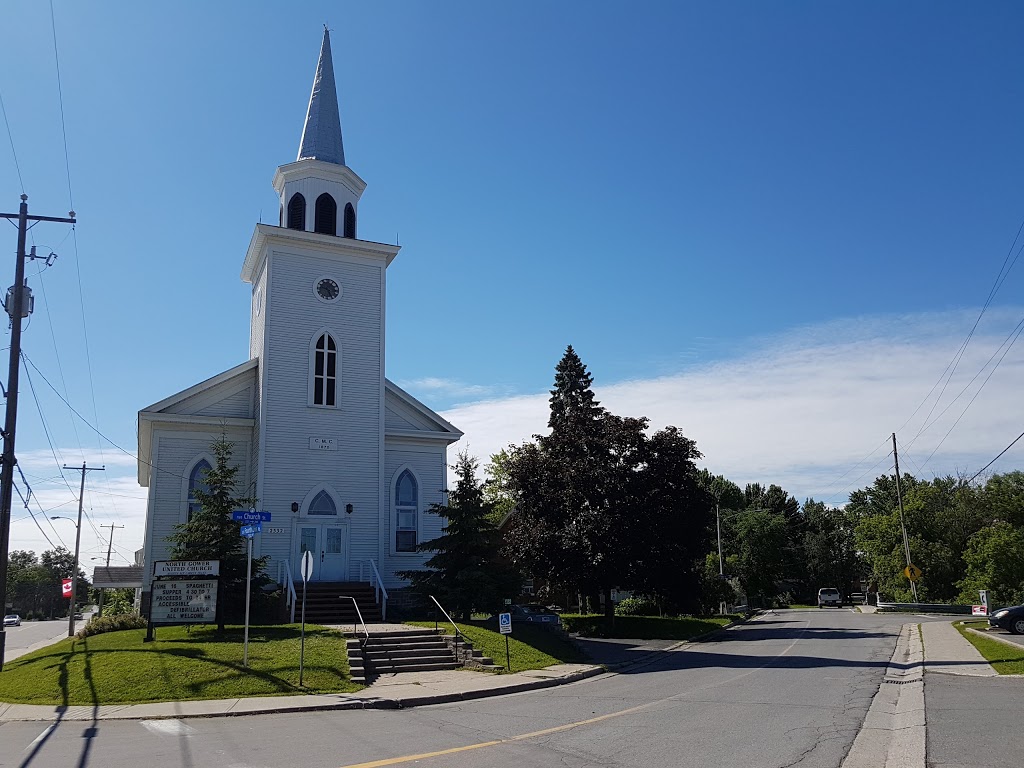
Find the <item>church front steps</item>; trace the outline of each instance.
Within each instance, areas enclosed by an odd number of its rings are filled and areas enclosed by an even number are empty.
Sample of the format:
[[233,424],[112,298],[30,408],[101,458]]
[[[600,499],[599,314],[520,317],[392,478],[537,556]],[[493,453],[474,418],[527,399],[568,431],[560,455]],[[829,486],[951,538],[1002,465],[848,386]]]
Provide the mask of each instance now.
[[[358,617],[349,597],[356,598],[364,623],[379,623],[382,619],[380,607],[376,602],[374,589],[365,582],[311,582],[306,585],[305,616],[307,622],[328,625],[358,624]],[[297,585],[297,595],[301,611],[302,585]]]
[[361,639],[363,660],[367,672],[372,676],[398,673],[448,670],[459,669],[461,665],[443,638],[431,630],[410,630],[390,632],[374,632],[367,638]]

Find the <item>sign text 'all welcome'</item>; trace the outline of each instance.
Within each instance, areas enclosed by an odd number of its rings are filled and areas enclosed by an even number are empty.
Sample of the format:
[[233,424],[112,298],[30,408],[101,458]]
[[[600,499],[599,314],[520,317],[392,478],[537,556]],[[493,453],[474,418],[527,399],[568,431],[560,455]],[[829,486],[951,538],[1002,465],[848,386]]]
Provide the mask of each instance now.
[[153,581],[152,588],[151,621],[155,623],[213,623],[216,619],[217,580],[169,580],[167,581]]

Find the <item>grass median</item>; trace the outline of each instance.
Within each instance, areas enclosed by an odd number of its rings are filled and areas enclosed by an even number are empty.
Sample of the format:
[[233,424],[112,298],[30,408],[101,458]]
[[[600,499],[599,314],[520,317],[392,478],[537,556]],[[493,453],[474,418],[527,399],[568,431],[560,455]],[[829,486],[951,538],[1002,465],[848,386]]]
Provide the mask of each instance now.
[[48,705],[79,705],[157,702],[355,691],[364,687],[350,681],[345,639],[337,632],[315,625],[306,625],[303,687],[299,687],[300,626],[296,625],[249,627],[249,668],[243,667],[243,628],[231,626],[220,636],[211,628],[159,627],[154,642],[144,643],[145,630],[130,630],[101,634],[82,639],[70,638],[7,663],[0,675],[0,702]]
[[703,618],[688,617],[616,616],[611,624],[603,615],[563,614],[561,618],[566,630],[588,637],[636,639],[645,639],[689,640],[719,629],[728,624],[741,618],[737,615],[716,616]]
[[[509,654],[512,672],[536,669],[563,663],[586,663],[586,659],[571,641],[562,634],[543,627],[517,623],[509,640]],[[488,624],[482,620],[469,623],[456,623],[460,631],[472,644],[474,648],[504,667],[506,660],[505,636],[498,633],[496,623]],[[434,628],[434,622],[414,622],[409,623],[417,626]],[[438,624],[439,629],[445,629],[446,625]],[[451,633],[451,626],[447,625],[447,631]]]
[[958,631],[974,646],[999,674],[1014,675],[1024,675],[1024,647],[980,635],[968,629],[981,629],[988,626],[988,622],[982,621],[974,622],[958,622],[954,624]]

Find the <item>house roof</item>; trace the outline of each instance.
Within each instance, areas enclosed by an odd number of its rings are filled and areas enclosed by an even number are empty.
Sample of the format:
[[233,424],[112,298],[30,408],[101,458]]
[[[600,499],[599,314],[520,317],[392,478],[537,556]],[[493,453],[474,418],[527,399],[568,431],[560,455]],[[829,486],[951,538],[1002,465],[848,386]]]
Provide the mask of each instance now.
[[114,567],[106,566],[97,566],[94,570],[93,575],[92,586],[98,588],[139,588],[143,586],[144,566],[133,566]]

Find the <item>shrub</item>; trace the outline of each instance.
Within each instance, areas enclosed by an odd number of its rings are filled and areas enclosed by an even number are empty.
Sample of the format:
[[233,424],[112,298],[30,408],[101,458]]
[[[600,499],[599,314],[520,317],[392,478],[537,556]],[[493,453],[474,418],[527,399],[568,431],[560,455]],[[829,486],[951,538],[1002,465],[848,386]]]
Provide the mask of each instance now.
[[87,623],[75,636],[80,639],[107,632],[135,629],[143,629],[147,627],[147,620],[136,614],[121,614],[112,616],[92,617]]
[[654,616],[660,613],[657,605],[651,598],[637,597],[630,597],[622,600],[615,605],[615,614],[619,616]]

